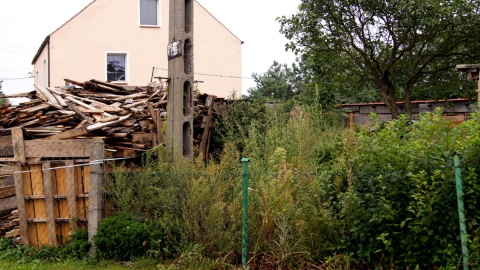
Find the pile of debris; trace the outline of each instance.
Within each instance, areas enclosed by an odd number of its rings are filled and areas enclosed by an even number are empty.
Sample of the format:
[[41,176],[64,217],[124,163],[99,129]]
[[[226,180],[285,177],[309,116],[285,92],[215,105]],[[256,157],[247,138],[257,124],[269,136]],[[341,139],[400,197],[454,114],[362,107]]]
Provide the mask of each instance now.
[[16,209],[15,192],[15,187],[12,185],[4,186],[5,181],[0,181],[0,237],[11,238],[16,239],[19,235],[19,225],[18,210]]
[[[153,83],[143,87],[118,85],[93,79],[89,81],[81,82],[66,79],[64,80],[72,85],[59,88],[47,87],[35,85],[36,91],[20,94],[5,96],[6,98],[19,97],[28,97],[30,101],[22,103],[17,106],[0,107],[0,134],[9,136],[8,131],[16,127],[23,127],[25,139],[60,140],[77,138],[100,138],[105,141],[106,157],[135,157],[149,149],[163,143],[166,120],[167,92],[164,83]],[[194,145],[207,156],[209,141],[209,130],[213,123],[215,116],[220,114],[225,104],[225,99],[197,93],[194,98]]]

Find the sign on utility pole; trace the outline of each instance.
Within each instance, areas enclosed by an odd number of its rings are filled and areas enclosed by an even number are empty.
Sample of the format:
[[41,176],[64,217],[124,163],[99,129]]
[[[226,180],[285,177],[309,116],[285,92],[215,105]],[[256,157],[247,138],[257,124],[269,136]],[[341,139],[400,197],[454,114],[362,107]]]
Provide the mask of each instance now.
[[174,162],[187,159],[192,159],[193,155],[193,79],[194,75],[193,52],[193,8],[194,0],[170,0],[169,15],[169,44],[167,49],[168,55],[168,76],[170,80],[168,87],[167,123],[166,138],[166,146],[171,155]]

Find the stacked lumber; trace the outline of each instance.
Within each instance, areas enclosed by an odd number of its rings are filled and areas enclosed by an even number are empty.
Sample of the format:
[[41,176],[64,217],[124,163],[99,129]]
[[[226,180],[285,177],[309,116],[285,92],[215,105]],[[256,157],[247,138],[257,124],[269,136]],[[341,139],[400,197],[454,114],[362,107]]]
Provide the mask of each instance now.
[[16,240],[20,237],[19,222],[19,217],[18,210],[16,209],[14,210],[0,212],[0,238],[12,238]]
[[[161,83],[153,83],[142,87],[134,86],[122,86],[93,79],[89,81],[82,82],[66,79],[64,80],[72,85],[58,88],[35,85],[35,91],[16,95],[31,99],[14,107],[0,107],[0,134],[6,136],[11,129],[18,127],[23,127],[25,139],[60,140],[73,139],[100,138],[106,142],[106,156],[121,157],[134,157],[151,148],[163,143],[166,120],[167,94],[165,85]],[[204,145],[201,151],[208,151],[209,130],[212,125],[214,116],[220,114],[224,99],[204,94],[195,96],[194,143],[197,147]],[[14,96],[4,96],[8,98]]]
[[15,187],[13,186],[0,187],[0,237],[11,238],[15,239],[19,237],[19,225],[18,210],[16,210],[17,204],[16,206]]

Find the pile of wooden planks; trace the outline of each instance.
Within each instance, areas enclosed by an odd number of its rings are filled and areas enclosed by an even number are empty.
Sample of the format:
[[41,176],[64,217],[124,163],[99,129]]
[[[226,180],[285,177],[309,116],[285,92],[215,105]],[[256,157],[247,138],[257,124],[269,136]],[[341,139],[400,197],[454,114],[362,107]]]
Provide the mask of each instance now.
[[[166,86],[162,83],[153,83],[143,87],[118,85],[93,79],[89,81],[82,82],[66,79],[64,80],[72,85],[58,88],[35,85],[35,91],[5,97],[28,97],[30,101],[22,103],[18,106],[0,107],[0,131],[1,135],[10,135],[8,131],[15,127],[23,127],[25,140],[59,140],[93,138],[101,138],[106,142],[106,157],[135,157],[149,149],[163,143],[166,120],[167,95]],[[220,114],[225,103],[224,99],[206,94],[195,95],[194,143],[201,153],[208,154],[210,128],[216,115]]]
[[15,239],[19,237],[19,227],[18,210],[16,210],[17,205],[15,199],[15,186],[4,186],[0,185],[0,237],[11,238]]
[[20,237],[18,209],[13,210],[0,212],[0,238],[12,238],[16,240]]

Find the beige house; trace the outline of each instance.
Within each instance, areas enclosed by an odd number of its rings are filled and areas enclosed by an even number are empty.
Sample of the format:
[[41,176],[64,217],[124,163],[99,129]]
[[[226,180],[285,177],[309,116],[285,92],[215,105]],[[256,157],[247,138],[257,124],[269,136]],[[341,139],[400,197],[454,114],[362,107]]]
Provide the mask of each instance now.
[[[41,45],[32,62],[34,66],[35,84],[47,86],[65,86],[64,78],[80,81],[95,79],[130,85],[145,85],[151,81],[152,77],[168,77],[167,47],[169,30],[169,0],[95,0],[47,37]],[[194,80],[203,81],[197,85],[200,92],[225,97],[234,91],[241,94],[242,84],[241,41],[195,0],[194,13]]]

